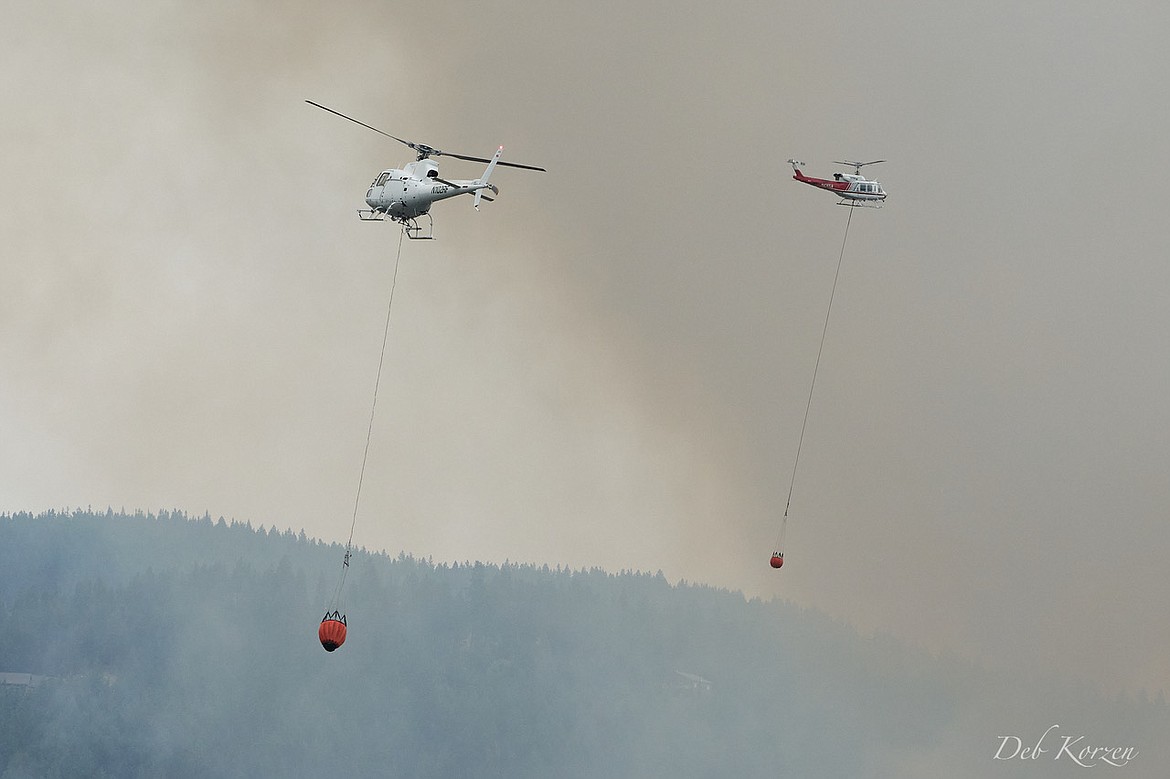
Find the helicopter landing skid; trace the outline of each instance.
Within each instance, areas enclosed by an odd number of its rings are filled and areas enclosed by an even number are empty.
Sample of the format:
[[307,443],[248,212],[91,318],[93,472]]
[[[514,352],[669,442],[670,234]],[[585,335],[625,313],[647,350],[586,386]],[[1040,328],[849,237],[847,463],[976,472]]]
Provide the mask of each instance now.
[[398,217],[384,211],[369,209],[357,209],[359,220],[367,222],[376,222],[391,221],[399,223],[402,227],[407,237],[413,240],[433,240],[433,219],[428,213],[427,235],[422,235],[423,227],[418,223],[417,219]]
[[837,205],[849,207],[853,208],[862,207],[879,209],[883,207],[881,202],[873,202],[843,199],[838,201]]

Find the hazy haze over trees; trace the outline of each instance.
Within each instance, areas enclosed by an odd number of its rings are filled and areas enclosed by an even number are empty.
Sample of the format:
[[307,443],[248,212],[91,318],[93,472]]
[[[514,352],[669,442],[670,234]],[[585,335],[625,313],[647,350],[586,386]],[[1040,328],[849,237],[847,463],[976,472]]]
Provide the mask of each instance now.
[[361,552],[355,556],[348,584],[349,641],[333,655],[323,652],[314,633],[335,586],[343,549],[289,532],[267,532],[244,523],[183,515],[80,511],[0,516],[0,671],[49,677],[38,685],[0,685],[0,776],[324,776],[754,776],[1062,776],[1081,770],[1067,760],[993,761],[1001,735],[1017,734],[1030,745],[1052,724],[1095,744],[1134,746],[1139,756],[1117,774],[1153,777],[1164,765],[1169,718],[1163,696],[1110,697],[1066,679],[993,675],[966,662],[921,652],[888,638],[861,636],[849,626],[783,601],[747,600],[739,593],[668,581],[659,574],[472,563],[450,564]]

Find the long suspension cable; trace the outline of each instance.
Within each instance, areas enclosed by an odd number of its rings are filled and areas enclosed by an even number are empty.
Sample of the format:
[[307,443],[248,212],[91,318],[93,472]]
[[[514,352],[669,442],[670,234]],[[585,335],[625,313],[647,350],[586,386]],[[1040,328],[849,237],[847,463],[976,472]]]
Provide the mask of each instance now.
[[801,429],[784,515],[781,531],[781,538],[785,528],[794,487],[800,455],[812,401],[815,385],[827,332],[833,301],[842,263],[852,215],[854,208],[850,206],[845,233],[835,274],[816,361]]
[[352,544],[360,502],[360,498],[372,435],[379,389],[390,327],[392,308],[405,230],[400,235],[387,308],[384,331],[367,432],[361,467],[355,496],[353,514],[341,574],[333,600],[334,607],[336,607],[348,572],[352,549]]

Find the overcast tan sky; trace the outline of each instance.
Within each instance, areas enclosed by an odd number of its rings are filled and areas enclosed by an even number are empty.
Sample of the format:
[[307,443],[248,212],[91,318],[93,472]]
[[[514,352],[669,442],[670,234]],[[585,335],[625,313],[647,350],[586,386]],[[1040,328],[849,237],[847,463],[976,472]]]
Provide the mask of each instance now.
[[[474,214],[468,197],[435,206],[437,241],[405,245],[355,542],[371,548],[451,560],[513,561],[648,570],[820,608],[859,627],[996,664],[1031,663],[1111,688],[1170,688],[1169,536],[1170,382],[1167,239],[1158,185],[1170,157],[1165,4],[1130,3],[1123,14],[1094,2],[712,4],[600,2],[590,3],[327,3],[34,3],[6,9],[0,29],[0,236],[0,512],[82,506],[203,511],[344,542],[349,528],[398,235],[393,226],[360,224],[354,212],[376,171],[409,161],[409,150],[303,103],[309,97],[396,135],[479,156],[504,143],[507,159],[548,167],[548,174],[498,170],[499,199]],[[848,213],[829,196],[790,180],[789,156],[824,176],[843,158],[890,160],[870,170],[890,192],[887,207],[854,214],[794,491],[784,571],[766,566],[787,490],[829,292]],[[472,178],[480,166],[443,159],[441,175]]]

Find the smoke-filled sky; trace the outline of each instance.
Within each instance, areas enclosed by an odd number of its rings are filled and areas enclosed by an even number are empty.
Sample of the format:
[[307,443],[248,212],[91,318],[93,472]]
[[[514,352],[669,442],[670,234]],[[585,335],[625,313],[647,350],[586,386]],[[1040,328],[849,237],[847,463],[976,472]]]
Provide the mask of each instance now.
[[[399,236],[395,226],[359,223],[355,211],[376,172],[411,160],[410,150],[304,103],[310,98],[401,137],[480,157],[504,143],[506,159],[548,167],[547,174],[498,169],[499,198],[475,214],[467,197],[434,206],[436,241],[404,244],[354,542],[441,560],[513,561],[648,570],[820,608],[859,627],[995,665],[1025,663],[1114,688],[1170,688],[1170,529],[1169,264],[1158,185],[1170,156],[1165,4],[1132,3],[1122,12],[1096,2],[982,3],[538,3],[505,0],[470,3],[36,3],[5,9],[0,27],[0,237],[0,512],[83,506],[210,513],[344,542],[349,533]],[[889,159],[868,170],[890,193],[886,208],[853,213],[793,493],[784,570],[766,565],[780,522],[848,212],[829,195],[791,181],[792,156],[825,177],[836,159]],[[482,166],[443,158],[441,176],[474,178]]]

